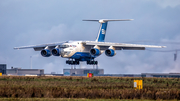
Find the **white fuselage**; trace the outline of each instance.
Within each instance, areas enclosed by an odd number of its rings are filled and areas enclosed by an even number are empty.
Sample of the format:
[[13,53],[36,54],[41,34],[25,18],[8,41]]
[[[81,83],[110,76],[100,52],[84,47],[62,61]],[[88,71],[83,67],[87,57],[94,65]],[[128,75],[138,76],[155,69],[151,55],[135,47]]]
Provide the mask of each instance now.
[[77,53],[89,53],[90,55],[90,51],[91,47],[86,46],[82,44],[82,41],[70,41],[67,43],[62,44],[62,46],[65,46],[61,48],[61,52],[62,52],[64,53],[60,56],[64,58],[69,58],[76,54]]

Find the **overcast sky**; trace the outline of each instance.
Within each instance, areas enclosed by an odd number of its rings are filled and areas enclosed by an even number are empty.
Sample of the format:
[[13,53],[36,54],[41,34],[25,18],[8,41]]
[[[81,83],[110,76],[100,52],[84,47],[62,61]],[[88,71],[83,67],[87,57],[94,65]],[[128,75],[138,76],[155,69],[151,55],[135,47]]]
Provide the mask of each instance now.
[[[19,0],[0,0],[0,60],[0,64],[7,64],[7,68],[14,67],[20,67],[26,69],[30,69],[30,56],[32,56],[32,67],[35,69],[45,69],[45,73],[52,73],[50,72],[62,73],[64,68],[70,68],[71,66],[65,64],[66,59],[52,56],[47,58],[41,56],[39,51],[35,51],[32,49],[14,50],[13,47],[41,44],[46,43],[59,42],[69,40],[88,40],[92,41],[96,39],[99,27],[99,23],[93,22],[83,22],[82,19],[134,19],[133,21],[115,22],[109,22],[106,35],[106,41],[111,42],[116,42],[120,43],[123,42],[145,44],[164,45],[168,47],[165,49],[157,49],[163,51],[180,49],[180,0],[89,0]],[[157,73],[180,72],[180,58],[179,53],[176,61],[174,61],[174,55],[175,51],[171,52],[154,52],[146,50],[144,51],[127,51],[115,51],[118,53],[113,57],[108,57],[103,54],[95,60],[99,60],[99,68],[104,69],[105,73],[111,74],[126,73],[150,73],[155,72]],[[86,63],[82,63],[82,67],[92,68],[92,66],[86,66]],[[79,66],[75,67],[79,69]]]

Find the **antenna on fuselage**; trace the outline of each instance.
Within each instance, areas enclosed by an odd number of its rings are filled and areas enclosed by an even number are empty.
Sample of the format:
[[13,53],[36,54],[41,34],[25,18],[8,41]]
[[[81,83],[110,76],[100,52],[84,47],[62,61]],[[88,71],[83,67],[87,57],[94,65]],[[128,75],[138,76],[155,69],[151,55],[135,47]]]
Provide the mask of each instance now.
[[85,21],[93,21],[101,23],[100,27],[97,38],[96,37],[96,42],[104,42],[106,32],[108,21],[130,21],[134,19],[101,19],[99,20],[82,20]]

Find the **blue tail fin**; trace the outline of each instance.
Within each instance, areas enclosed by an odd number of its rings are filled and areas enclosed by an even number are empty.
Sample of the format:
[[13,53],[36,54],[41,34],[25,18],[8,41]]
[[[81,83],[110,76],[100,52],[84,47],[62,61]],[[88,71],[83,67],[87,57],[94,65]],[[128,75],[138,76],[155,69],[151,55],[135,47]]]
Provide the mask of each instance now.
[[103,22],[105,23],[101,23],[98,35],[96,41],[99,42],[104,42],[106,31],[108,22]]

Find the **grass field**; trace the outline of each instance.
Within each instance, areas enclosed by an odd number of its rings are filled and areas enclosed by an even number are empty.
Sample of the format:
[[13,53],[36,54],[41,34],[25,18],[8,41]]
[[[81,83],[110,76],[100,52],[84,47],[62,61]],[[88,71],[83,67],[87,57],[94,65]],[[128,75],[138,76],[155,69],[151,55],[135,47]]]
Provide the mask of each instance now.
[[92,99],[78,98],[0,98],[0,101],[179,101],[177,100],[146,100],[142,99],[144,100],[140,99]]
[[[83,77],[46,77],[42,76],[36,77],[14,76],[3,76],[1,77],[0,78],[0,100],[6,98],[40,98],[46,99],[51,98],[51,99],[56,98],[78,98],[78,100],[99,99],[103,99],[99,101],[102,101],[106,99],[130,99],[128,100],[137,99],[142,99],[155,100],[159,99],[168,100],[173,100],[175,99],[180,100],[180,82],[179,78],[140,78],[118,77],[95,77],[91,78]],[[143,89],[141,90],[135,90],[133,87],[133,80],[143,80]],[[70,100],[74,101],[74,99],[66,99],[63,101],[67,101]],[[87,98],[85,99],[80,99],[82,98]]]

